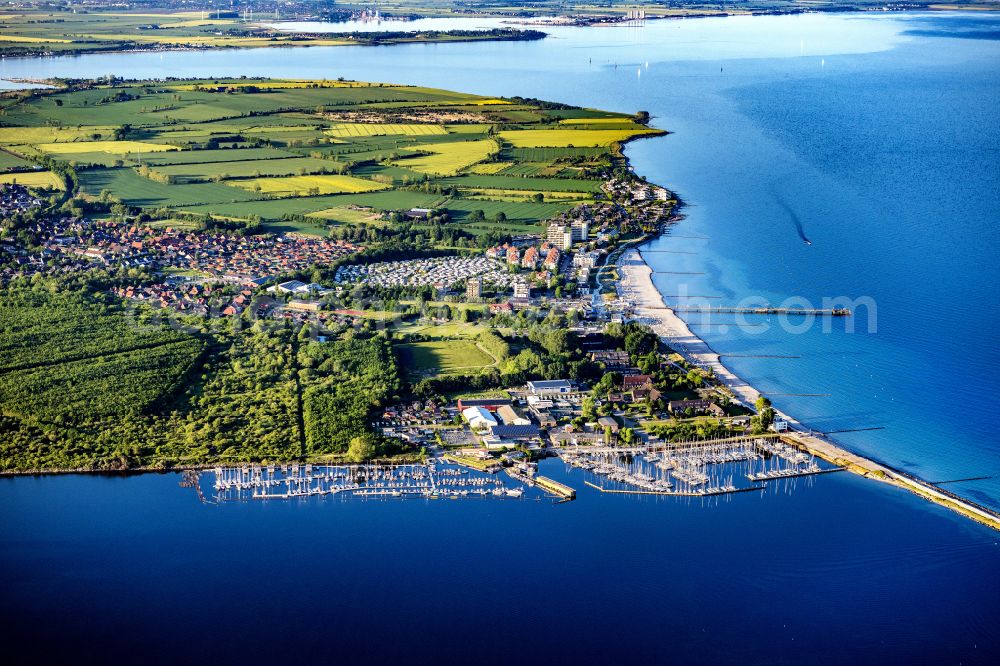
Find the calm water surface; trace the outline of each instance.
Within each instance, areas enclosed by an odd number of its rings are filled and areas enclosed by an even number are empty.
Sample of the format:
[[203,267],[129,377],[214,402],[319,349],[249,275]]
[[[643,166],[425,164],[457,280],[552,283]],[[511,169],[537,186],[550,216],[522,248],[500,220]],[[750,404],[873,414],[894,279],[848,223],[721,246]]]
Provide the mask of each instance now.
[[179,475],[0,479],[4,529],[0,534],[0,632],[6,645],[29,645],[36,656],[111,663],[141,654],[153,661],[237,659],[429,663],[844,663],[987,663],[999,654],[1000,552],[997,536],[917,499],[844,473],[772,487],[766,495],[744,494],[719,502],[648,501],[599,494],[582,484],[582,473],[551,459],[542,471],[579,488],[579,500],[563,504],[523,500],[343,500],[201,505],[191,490],[178,488]]
[[[559,506],[529,502],[320,502],[203,506],[166,476],[0,480],[0,572],[7,588],[0,598],[0,636],[55,654],[62,644],[101,646],[96,655],[128,656],[155,643],[165,656],[349,659],[506,663],[518,661],[885,662],[991,662],[1000,656],[1000,552],[996,535],[907,495],[841,473],[711,505],[594,496],[571,474],[581,499]],[[1000,506],[1000,439],[997,435],[998,312],[992,301],[998,278],[1000,48],[997,17],[909,14],[766,17],[650,22],[644,27],[554,28],[543,42],[98,55],[0,63],[0,77],[222,75],[350,78],[431,85],[487,94],[532,96],[621,111],[648,110],[671,136],[633,143],[627,151],[638,173],[678,191],[688,203],[687,219],[646,256],[656,270],[701,274],[656,277],[662,292],[713,295],[730,304],[752,295],[777,303],[788,297],[871,297],[877,305],[877,332],[844,332],[845,321],[795,334],[766,319],[740,330],[732,319],[691,323],[731,364],[785,409],[818,429],[884,428],[840,435],[844,444],[934,480],[992,476],[948,487],[986,504]],[[793,359],[758,359],[762,353],[799,356]]]

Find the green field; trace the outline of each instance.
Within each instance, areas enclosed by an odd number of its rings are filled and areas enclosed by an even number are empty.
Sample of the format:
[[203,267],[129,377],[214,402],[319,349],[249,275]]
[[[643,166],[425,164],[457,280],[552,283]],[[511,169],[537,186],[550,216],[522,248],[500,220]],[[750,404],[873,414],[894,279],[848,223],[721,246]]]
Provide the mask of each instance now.
[[30,168],[34,165],[29,161],[5,151],[0,151],[0,171],[7,171],[13,169],[25,169]]
[[241,149],[222,149],[190,150],[175,152],[162,152],[154,154],[144,155],[142,161],[149,166],[176,165],[207,163],[242,162],[301,157],[297,153],[271,148],[243,148]]
[[596,193],[601,190],[601,182],[593,180],[516,177],[501,175],[470,175],[444,179],[442,182],[460,187],[502,189]]
[[93,169],[80,172],[79,176],[81,191],[97,197],[105,189],[132,206],[156,208],[161,207],[175,207],[205,204],[245,201],[260,198],[257,194],[242,189],[215,183],[169,184],[157,182],[139,175],[135,170],[128,168],[116,168],[112,169]]
[[395,348],[402,365],[412,374],[422,375],[441,374],[454,374],[483,368],[492,365],[496,360],[479,348],[473,340],[458,339],[460,340],[437,340],[398,344]]
[[357,224],[373,222],[373,212],[369,209],[359,209],[355,207],[345,206],[339,206],[320,210],[309,214],[309,216],[336,223],[350,223]]
[[336,171],[337,163],[328,160],[305,157],[298,158],[213,162],[203,162],[184,164],[156,166],[154,172],[175,178],[180,182],[193,181],[204,181],[216,178],[223,179],[268,176],[290,176],[298,174],[311,174]]
[[266,220],[276,220],[287,214],[308,214],[328,209],[351,205],[372,207],[381,210],[398,210],[416,207],[435,207],[445,201],[440,195],[405,191],[388,190],[380,192],[288,198],[277,200],[245,201],[230,203],[218,203],[186,206],[178,210],[200,214],[214,213],[219,215],[242,218],[252,215],[257,215]]

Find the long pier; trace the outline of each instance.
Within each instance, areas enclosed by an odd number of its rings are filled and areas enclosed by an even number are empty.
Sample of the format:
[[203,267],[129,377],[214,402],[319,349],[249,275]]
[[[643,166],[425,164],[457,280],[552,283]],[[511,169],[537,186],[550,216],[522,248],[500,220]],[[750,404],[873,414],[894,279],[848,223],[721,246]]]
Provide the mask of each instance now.
[[834,317],[851,316],[851,310],[846,308],[821,309],[817,308],[797,308],[763,307],[710,306],[691,306],[679,305],[671,308],[660,306],[645,307],[642,309],[653,310],[671,310],[675,312],[719,314],[777,315],[814,316],[829,316]]

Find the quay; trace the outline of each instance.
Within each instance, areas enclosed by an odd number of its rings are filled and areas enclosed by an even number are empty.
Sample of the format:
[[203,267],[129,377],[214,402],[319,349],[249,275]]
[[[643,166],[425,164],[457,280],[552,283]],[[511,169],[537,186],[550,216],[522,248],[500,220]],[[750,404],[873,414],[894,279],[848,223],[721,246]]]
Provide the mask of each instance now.
[[541,476],[535,476],[535,482],[538,487],[552,494],[567,500],[571,500],[576,498],[576,491],[572,488],[547,477]]
[[502,466],[499,460],[493,459],[479,460],[479,459],[460,456],[453,454],[445,454],[442,458],[446,461],[454,464],[481,472],[492,473],[499,471]]

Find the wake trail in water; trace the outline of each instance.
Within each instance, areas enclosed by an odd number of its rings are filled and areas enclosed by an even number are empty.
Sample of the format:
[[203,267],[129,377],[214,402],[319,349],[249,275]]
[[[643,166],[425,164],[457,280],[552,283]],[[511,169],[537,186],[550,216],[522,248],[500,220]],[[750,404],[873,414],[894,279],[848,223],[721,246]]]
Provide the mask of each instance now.
[[779,206],[783,208],[792,220],[795,225],[798,235],[805,244],[810,245],[813,243],[806,236],[800,219],[794,211],[776,191],[772,190],[772,194]]

